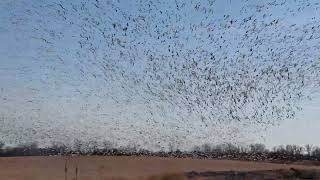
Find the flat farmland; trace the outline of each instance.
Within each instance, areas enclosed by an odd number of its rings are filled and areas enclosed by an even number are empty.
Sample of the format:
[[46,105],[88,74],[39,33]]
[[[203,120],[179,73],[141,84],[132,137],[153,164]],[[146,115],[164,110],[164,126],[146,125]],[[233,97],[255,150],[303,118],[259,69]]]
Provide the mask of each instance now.
[[[215,176],[217,179],[224,178],[226,174],[240,174],[254,172],[259,172],[269,174],[270,178],[275,177],[277,171],[287,171],[292,174],[291,170],[316,171],[320,170],[320,166],[310,166],[287,164],[282,164],[258,162],[223,160],[195,159],[187,158],[173,158],[151,157],[117,156],[76,156],[70,157],[53,156],[49,157],[4,157],[0,158],[0,179],[7,180],[107,180],[112,179],[116,180],[125,179],[178,179],[205,179],[210,176],[213,180]],[[271,171],[274,175],[270,175]]]

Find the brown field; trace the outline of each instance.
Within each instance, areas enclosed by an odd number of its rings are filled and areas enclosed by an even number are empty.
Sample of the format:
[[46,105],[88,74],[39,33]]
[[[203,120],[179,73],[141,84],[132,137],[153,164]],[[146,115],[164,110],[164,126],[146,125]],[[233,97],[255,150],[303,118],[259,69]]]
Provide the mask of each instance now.
[[275,178],[277,173],[285,173],[290,174],[290,170],[316,171],[320,170],[320,166],[291,165],[256,162],[237,161],[227,160],[184,159],[152,157],[108,157],[92,156],[70,157],[58,157],[18,157],[0,158],[0,179],[3,180],[88,180],[131,179],[165,180],[174,179],[179,180],[188,179],[206,179],[206,177],[215,177],[218,179],[224,177],[227,172],[232,171],[232,177],[235,173],[243,176],[243,172],[250,173],[258,172],[261,174],[267,174],[271,177]]

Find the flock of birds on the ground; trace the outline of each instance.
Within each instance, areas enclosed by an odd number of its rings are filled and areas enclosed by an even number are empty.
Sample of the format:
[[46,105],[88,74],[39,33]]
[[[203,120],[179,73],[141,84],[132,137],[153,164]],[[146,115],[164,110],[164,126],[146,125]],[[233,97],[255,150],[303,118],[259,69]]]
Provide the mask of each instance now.
[[[126,113],[130,114],[128,123],[136,121],[144,122],[150,128],[171,128],[172,135],[181,138],[193,133],[201,137],[212,139],[224,137],[226,141],[240,138],[277,124],[282,120],[295,117],[296,112],[301,108],[300,103],[320,87],[320,63],[319,59],[320,33],[319,2],[310,0],[306,1],[277,0],[259,1],[175,0],[164,1],[154,0],[136,0],[132,1],[112,0],[91,0],[61,1],[51,0],[39,1],[26,1],[8,2],[8,7],[20,2],[19,11],[12,13],[12,22],[21,28],[30,30],[29,39],[40,41],[38,60],[47,59],[56,63],[53,68],[76,66],[79,72],[73,78],[82,81],[101,83],[102,89],[89,91],[88,96],[99,96],[99,102],[111,100],[119,109],[120,118]],[[203,132],[191,132],[199,126]],[[91,107],[88,103],[82,110],[86,110]],[[107,119],[114,115],[107,115],[100,117]],[[130,113],[130,106],[137,112]],[[173,132],[183,132],[180,136]],[[77,92],[83,93],[80,87]],[[139,133],[145,134],[148,130]],[[206,128],[211,130],[206,133]],[[98,103],[97,108],[101,108]]]

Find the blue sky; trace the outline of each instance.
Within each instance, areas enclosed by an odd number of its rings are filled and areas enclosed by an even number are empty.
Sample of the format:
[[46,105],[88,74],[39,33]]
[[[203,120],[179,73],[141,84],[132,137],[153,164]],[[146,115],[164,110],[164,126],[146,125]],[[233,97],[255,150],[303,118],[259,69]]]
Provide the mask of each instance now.
[[[151,5],[152,11],[148,11],[148,3],[139,4],[135,1],[123,1],[98,4],[94,1],[89,1],[81,10],[81,0],[72,3],[49,0],[15,1],[5,0],[0,3],[0,139],[10,144],[17,144],[34,140],[44,144],[53,141],[71,142],[77,138],[102,141],[107,140],[119,145],[125,145],[136,139],[139,146],[159,149],[167,146],[168,142],[178,144],[183,148],[188,148],[192,145],[208,142],[216,142],[231,141],[240,143],[265,142],[270,145],[289,143],[320,143],[316,138],[316,129],[320,128],[319,115],[320,100],[318,94],[312,94],[314,99],[310,101],[289,102],[302,104],[303,111],[298,113],[296,118],[282,121],[274,127],[269,125],[267,130],[258,124],[248,126],[250,121],[236,122],[227,114],[228,108],[226,104],[228,94],[223,94],[216,98],[218,106],[207,108],[203,105],[194,108],[190,114],[184,97],[177,92],[182,88],[177,85],[175,91],[170,90],[169,74],[176,78],[189,81],[188,73],[181,69],[172,70],[166,62],[175,62],[174,66],[190,65],[190,58],[200,59],[207,56],[204,52],[213,51],[217,59],[226,58],[227,67],[212,61],[203,64],[195,73],[202,74],[202,67],[211,66],[222,70],[215,72],[220,75],[241,73],[242,68],[255,68],[263,70],[270,63],[297,62],[302,68],[301,72],[293,68],[293,72],[306,73],[306,82],[318,84],[319,72],[314,73],[306,70],[308,64],[316,62],[319,58],[318,33],[314,33],[312,26],[319,28],[319,6],[315,0],[294,2],[278,1],[274,5],[273,1],[212,1],[213,5],[209,7],[210,1],[190,1],[183,7],[183,1],[177,1],[181,11],[175,8],[175,1]],[[194,85],[205,85],[207,81],[195,78],[190,80],[188,87],[184,87],[188,96],[192,99],[191,103],[195,103],[197,97],[208,99]],[[181,56],[170,59],[171,53],[167,49],[169,45],[173,51],[180,50],[181,55],[194,50],[193,54],[188,54],[189,59],[185,60]],[[252,47],[257,58],[250,57],[245,63],[235,61],[241,54],[248,54]],[[134,30],[129,23],[128,35],[121,31],[129,20],[124,14],[136,17]],[[150,54],[157,60],[153,67],[157,69],[153,75],[148,66]],[[269,48],[274,48],[279,61],[271,60]],[[278,121],[269,112],[261,121]],[[247,29],[258,27],[246,38],[241,38]],[[267,24],[279,18],[279,25],[261,28]],[[109,41],[113,36],[120,37],[115,39],[116,46],[109,46]],[[146,93],[147,87],[147,83],[158,96]],[[243,24],[239,23],[252,15],[256,19]],[[250,114],[254,103],[249,105],[243,111]],[[259,46],[253,43],[258,35],[262,42]],[[158,42],[156,29],[163,33]],[[180,32],[174,40],[169,39],[176,32]],[[207,37],[211,30],[214,43]],[[226,122],[218,123],[214,119],[226,119]],[[302,92],[309,94],[309,87]],[[231,20],[236,20],[234,24],[229,26]],[[211,15],[203,13],[213,10]],[[102,37],[101,32],[105,32],[106,38]],[[196,30],[189,30],[193,24]],[[206,93],[213,90],[206,87]],[[108,71],[102,67],[111,67]],[[277,106],[286,106],[281,102]],[[227,82],[228,78],[219,80]],[[72,11],[75,6],[78,11]],[[245,116],[239,112],[239,117]],[[95,9],[95,5],[102,7]],[[260,87],[267,87],[261,83]],[[294,94],[294,90],[287,91]],[[198,9],[192,7],[199,5]]]

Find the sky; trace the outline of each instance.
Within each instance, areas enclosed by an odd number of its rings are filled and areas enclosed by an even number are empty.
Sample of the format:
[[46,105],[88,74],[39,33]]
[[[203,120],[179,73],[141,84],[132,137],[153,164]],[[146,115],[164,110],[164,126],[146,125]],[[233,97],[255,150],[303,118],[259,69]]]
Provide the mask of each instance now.
[[311,144],[320,145],[318,140],[320,123],[319,119],[320,115],[320,99],[318,95],[316,96],[313,100],[304,102],[303,109],[302,111],[298,113],[297,117],[294,119],[290,119],[286,120],[279,125],[270,129],[266,134],[266,143],[269,147],[284,144],[296,144],[300,145]]
[[[63,2],[51,0],[19,0],[15,1],[5,0],[0,2],[0,139],[8,144],[16,144],[35,141],[45,145],[55,141],[71,143],[76,139],[87,141],[109,141],[119,146],[125,146],[135,141],[138,146],[153,149],[160,149],[172,144],[185,149],[208,142],[217,143],[229,141],[236,143],[262,142],[271,145],[294,143],[301,144],[309,143],[320,144],[318,139],[320,124],[320,97],[316,93],[319,83],[319,35],[320,15],[319,5],[316,0],[302,1],[226,1],[222,0],[212,1],[172,1],[165,3],[157,1],[114,1],[83,1]],[[233,103],[231,97],[243,98],[243,91],[250,86],[250,81],[256,84],[247,104]],[[262,73],[269,67],[275,68],[271,72],[278,72],[283,67],[288,67],[292,79],[281,77],[277,84],[276,76]],[[214,80],[205,79],[208,68],[214,72],[216,85],[212,85]],[[270,102],[263,94],[272,90],[275,101]],[[300,91],[304,97],[310,95],[313,100],[297,97]],[[285,118],[288,113],[297,112],[295,117]],[[301,112],[295,110],[296,105],[303,107]],[[282,101],[281,99],[290,95],[290,100]],[[231,85],[236,90],[229,90]],[[210,93],[216,93],[213,98]]]

